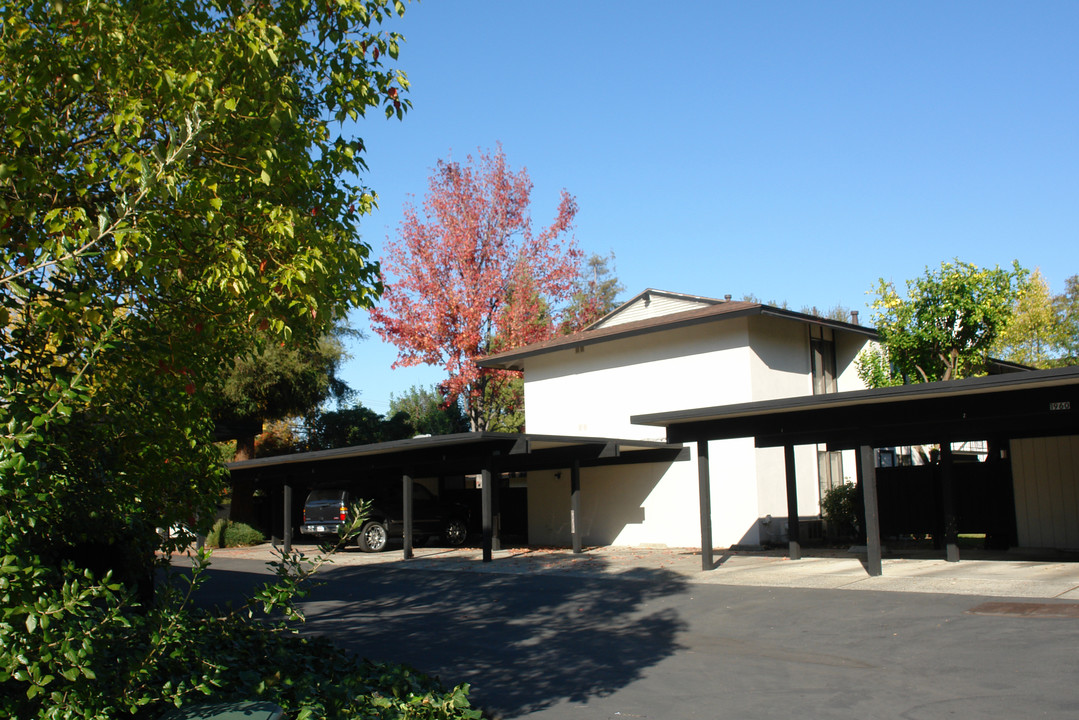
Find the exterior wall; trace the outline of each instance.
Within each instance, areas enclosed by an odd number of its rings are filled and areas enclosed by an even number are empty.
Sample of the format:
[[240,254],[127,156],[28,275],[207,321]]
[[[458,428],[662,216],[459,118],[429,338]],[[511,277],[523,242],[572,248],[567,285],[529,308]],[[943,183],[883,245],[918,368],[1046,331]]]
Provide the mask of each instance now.
[[853,333],[836,331],[835,335],[837,379],[837,391],[842,392],[866,389],[865,385],[858,376],[856,359],[862,351],[878,344],[869,340],[864,336]]
[[[582,353],[572,349],[530,359],[525,372],[525,398],[528,432],[665,440],[664,429],[630,424],[633,414],[751,401],[748,321],[742,320],[673,330],[584,347]],[[695,447],[693,460],[664,466],[648,465],[582,470],[582,528],[586,544],[700,546],[700,529]],[[717,546],[739,543],[756,544],[757,499],[754,482],[754,452],[751,440],[715,443],[710,460],[714,479],[713,522]],[[568,472],[558,481],[544,480],[543,473],[529,475],[529,543],[566,545],[570,541]]]
[[735,321],[676,329],[561,351],[529,359],[525,374],[525,401],[528,432],[664,440],[664,429],[630,424],[630,415],[750,401],[752,397],[749,369],[748,324],[744,318]]
[[[581,470],[581,521],[582,541],[587,545],[700,547],[700,519],[696,448],[691,447],[691,460],[666,464],[648,464],[601,468],[586,468]],[[750,480],[754,477],[755,453],[751,439],[710,442],[713,539],[715,547],[759,544],[756,487]],[[559,472],[532,472],[528,478],[528,540],[530,544],[568,546],[571,542],[570,513],[570,483],[568,470]]]
[[1015,497],[1019,547],[1023,547],[1079,550],[1079,436],[1011,440],[1010,451]]
[[[766,316],[750,317],[750,339],[753,356],[751,367],[753,401],[808,395],[813,393],[808,328],[805,324]],[[756,449],[755,475],[757,491],[757,514],[764,524],[759,529],[759,542],[782,542],[786,537],[786,528],[778,523],[769,523],[767,517],[787,517],[786,482],[786,467],[782,448]],[[808,446],[795,447],[795,474],[797,480],[799,515],[813,515],[819,512],[818,472],[815,448]]]

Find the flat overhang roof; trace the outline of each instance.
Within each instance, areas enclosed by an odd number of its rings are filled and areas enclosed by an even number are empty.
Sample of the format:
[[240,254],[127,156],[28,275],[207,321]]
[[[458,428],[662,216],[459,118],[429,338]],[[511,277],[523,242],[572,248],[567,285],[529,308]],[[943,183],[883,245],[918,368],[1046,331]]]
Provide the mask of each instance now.
[[630,419],[635,424],[667,427],[669,442],[755,437],[758,446],[823,443],[845,448],[867,443],[875,446],[980,439],[991,437],[1025,437],[1079,433],[1079,366],[1046,370],[1020,372],[955,381],[929,383],[811,396],[638,415]]
[[495,462],[498,470],[531,470],[564,468],[576,461],[583,467],[685,459],[687,449],[680,444],[642,440],[519,433],[504,433],[484,431],[425,437],[248,460],[230,463],[226,466],[231,472],[261,471],[271,474],[286,472],[291,468],[335,461],[364,460],[366,465],[379,468],[401,468],[419,473],[435,469],[458,470],[463,467],[471,467],[478,472],[486,463]]

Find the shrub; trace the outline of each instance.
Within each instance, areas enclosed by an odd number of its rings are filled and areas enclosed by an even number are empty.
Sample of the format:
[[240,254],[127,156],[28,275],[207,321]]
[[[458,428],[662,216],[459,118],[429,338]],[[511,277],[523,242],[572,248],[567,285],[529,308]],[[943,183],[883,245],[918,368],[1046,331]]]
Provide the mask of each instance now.
[[828,490],[821,499],[821,507],[824,518],[828,520],[833,532],[843,535],[852,534],[856,531],[857,525],[856,505],[859,500],[858,488],[855,484],[843,483]]
[[225,547],[234,547],[254,545],[265,542],[265,536],[259,531],[246,524],[229,521],[225,529],[223,538]]
[[206,546],[211,548],[230,547],[239,547],[259,544],[265,542],[265,536],[259,531],[246,524],[224,519],[219,519],[207,535],[205,541]]
[[205,543],[206,547],[215,548],[224,547],[224,537],[225,529],[229,522],[227,519],[221,518],[216,521],[207,535],[206,534]]

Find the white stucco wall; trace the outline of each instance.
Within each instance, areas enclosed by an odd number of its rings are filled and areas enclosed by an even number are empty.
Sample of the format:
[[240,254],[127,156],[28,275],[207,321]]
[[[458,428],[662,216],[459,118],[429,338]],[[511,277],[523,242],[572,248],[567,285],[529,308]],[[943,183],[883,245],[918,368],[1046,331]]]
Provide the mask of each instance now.
[[878,344],[870,341],[865,336],[844,332],[836,332],[835,336],[836,350],[837,382],[837,392],[844,392],[865,389],[865,385],[858,376],[856,359],[863,350]]
[[691,327],[627,338],[538,356],[527,360],[525,375],[526,425],[528,432],[664,440],[664,429],[630,424],[631,415],[748,401],[752,398],[749,371],[748,323],[742,320]]

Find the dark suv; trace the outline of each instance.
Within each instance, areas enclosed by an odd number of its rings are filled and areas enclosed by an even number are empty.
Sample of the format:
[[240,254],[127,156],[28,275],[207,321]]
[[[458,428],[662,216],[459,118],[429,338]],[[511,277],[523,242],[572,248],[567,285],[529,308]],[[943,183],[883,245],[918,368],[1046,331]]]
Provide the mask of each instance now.
[[[386,548],[390,537],[402,537],[404,528],[402,491],[399,483],[389,483],[374,487],[365,487],[317,489],[310,492],[305,501],[303,521],[300,530],[302,534],[318,536],[334,537],[346,522],[351,503],[367,499],[372,501],[368,516],[355,542],[364,552],[380,552]],[[422,485],[413,483],[413,542],[419,547],[431,536],[440,535],[449,546],[459,546],[465,543],[468,535],[468,509],[456,503],[443,502]]]

